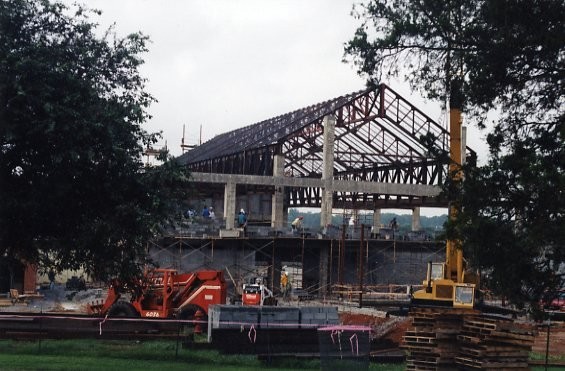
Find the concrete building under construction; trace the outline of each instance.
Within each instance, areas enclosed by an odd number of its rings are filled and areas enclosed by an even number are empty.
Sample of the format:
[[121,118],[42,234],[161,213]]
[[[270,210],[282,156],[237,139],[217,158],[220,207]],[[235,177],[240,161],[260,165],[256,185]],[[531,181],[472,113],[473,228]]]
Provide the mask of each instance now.
[[[381,85],[313,105],[217,136],[183,154],[177,160],[190,170],[194,185],[194,195],[189,203],[197,212],[195,218],[183,218],[170,236],[154,242],[149,249],[151,256],[161,267],[172,267],[185,271],[207,268],[225,269],[233,285],[258,277],[265,279],[277,291],[281,270],[292,270],[293,285],[307,295],[323,296],[334,293],[371,291],[376,287],[406,286],[423,282],[427,261],[444,261],[445,244],[418,238],[420,210],[427,207],[447,207],[447,200],[440,195],[441,186],[448,175],[450,138],[448,131],[386,85]],[[382,229],[381,210],[412,209],[412,228],[415,238],[399,239],[392,230]],[[287,222],[289,208],[317,208],[320,212],[320,226],[306,230],[291,231]],[[476,153],[466,146],[464,134],[461,146],[465,161],[476,162]],[[237,224],[237,213],[245,209],[249,225],[244,232]],[[204,206],[214,208],[215,219],[201,218],[198,213]],[[344,215],[342,223],[336,225],[334,214]]]
[[[191,171],[194,193],[188,203],[199,212],[204,206],[213,207],[215,218],[181,218],[177,230],[149,245],[149,253],[160,266],[189,271],[203,268],[224,269],[236,291],[242,282],[261,276],[277,293],[280,274],[283,269],[291,273],[293,287],[301,289],[304,295],[322,296],[353,289],[357,292],[380,286],[420,284],[423,278],[427,261],[443,261],[445,253],[444,243],[423,240],[419,234],[420,209],[428,207],[447,207],[447,200],[440,196],[441,186],[448,175],[450,138],[448,131],[386,85],[381,85],[316,104],[220,135],[191,149],[177,159]],[[0,278],[0,289],[17,288],[23,292],[36,290],[35,268],[24,264],[12,264],[4,259],[0,263],[10,267]],[[413,238],[401,239],[390,229],[382,229],[381,210],[411,209]],[[320,211],[320,226],[291,232],[287,211],[291,209],[314,208]],[[237,224],[237,214],[243,208],[249,220],[245,233]],[[463,136],[462,152],[466,161],[476,161],[476,153],[465,145]]]

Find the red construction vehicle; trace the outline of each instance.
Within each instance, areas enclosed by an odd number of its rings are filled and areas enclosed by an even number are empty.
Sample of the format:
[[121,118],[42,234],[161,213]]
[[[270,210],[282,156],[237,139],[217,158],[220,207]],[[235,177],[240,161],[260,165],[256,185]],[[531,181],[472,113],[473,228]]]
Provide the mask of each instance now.
[[257,278],[254,283],[243,284],[242,303],[244,305],[276,305],[277,301],[272,292],[263,282],[262,278]]
[[[91,304],[88,309],[91,314],[128,317],[168,318],[191,319],[197,316],[207,316],[210,304],[226,304],[227,288],[224,278],[223,271],[200,271],[192,273],[179,273],[173,269],[155,269],[145,273],[143,278],[135,282],[124,283],[114,280],[109,288],[107,298],[103,303]],[[129,294],[129,301],[120,300],[125,293]]]
[[565,313],[565,290],[561,290],[556,293],[552,295],[548,295],[540,302],[540,306],[545,310],[550,311],[560,311]]

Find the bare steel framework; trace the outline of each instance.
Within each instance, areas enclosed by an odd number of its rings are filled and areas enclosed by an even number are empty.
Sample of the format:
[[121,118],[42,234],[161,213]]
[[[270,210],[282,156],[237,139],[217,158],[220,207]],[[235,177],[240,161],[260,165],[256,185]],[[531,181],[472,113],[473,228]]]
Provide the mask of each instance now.
[[[282,154],[285,158],[284,171],[285,176],[304,178],[321,178],[323,166],[324,117],[332,114],[336,119],[334,153],[334,179],[405,184],[441,185],[447,176],[449,160],[449,132],[389,87],[383,84],[373,88],[343,96],[307,107],[220,135],[182,155],[179,159],[193,172],[257,175],[273,175],[273,156]],[[372,209],[382,207],[444,206],[448,203],[442,199],[400,195],[387,195],[345,192],[335,192],[333,206],[349,209],[358,208]],[[292,188],[287,190],[289,207],[320,207],[322,199],[322,190],[318,188]],[[476,163],[476,153],[467,146],[465,152],[467,163]]]

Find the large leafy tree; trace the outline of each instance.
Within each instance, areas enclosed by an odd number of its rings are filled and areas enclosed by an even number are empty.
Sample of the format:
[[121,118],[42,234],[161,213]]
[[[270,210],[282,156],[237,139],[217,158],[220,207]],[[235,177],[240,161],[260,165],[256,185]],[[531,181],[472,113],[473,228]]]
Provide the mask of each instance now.
[[475,168],[464,168],[465,180],[456,187],[446,187],[456,193],[450,196],[462,208],[448,228],[450,237],[462,240],[464,253],[470,264],[484,271],[488,287],[496,293],[505,295],[515,303],[536,302],[543,293],[564,286],[565,232],[565,131],[563,86],[565,82],[565,3],[557,0],[419,0],[415,1],[378,0],[363,3],[353,11],[362,23],[351,40],[345,46],[346,59],[351,60],[370,83],[389,77],[404,76],[414,89],[464,110],[466,119],[484,128],[487,113],[495,111],[497,118],[492,124],[488,136],[490,156],[486,165]]
[[145,80],[137,70],[143,61],[140,55],[146,51],[147,36],[137,33],[120,39],[110,29],[98,37],[96,26],[89,18],[98,14],[78,6],[70,9],[61,4],[42,0],[5,0],[0,5],[0,254],[59,269],[84,269],[100,279],[113,275],[134,274],[143,260],[147,241],[157,233],[166,220],[181,186],[186,185],[187,175],[170,160],[159,168],[145,168],[142,161],[143,148],[156,142],[158,136],[146,132],[141,126],[149,117],[146,109],[155,99],[144,91]]

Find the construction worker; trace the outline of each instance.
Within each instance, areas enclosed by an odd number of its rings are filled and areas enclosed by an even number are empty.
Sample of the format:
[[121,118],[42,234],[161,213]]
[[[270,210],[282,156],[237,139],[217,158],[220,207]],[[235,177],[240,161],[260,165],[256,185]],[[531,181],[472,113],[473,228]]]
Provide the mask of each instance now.
[[242,208],[239,213],[238,216],[238,222],[239,228],[242,228],[244,233],[244,236],[246,236],[247,222],[247,216],[244,209]]
[[281,280],[280,278],[281,291],[283,295],[283,299],[287,299],[291,288],[291,286],[289,278],[288,273],[286,270],[286,265],[281,272]]
[[208,207],[206,206],[205,205],[202,211],[202,217],[204,218],[208,218],[210,217],[210,213]]
[[215,214],[213,207],[210,207],[209,210],[209,218],[213,220],[215,220],[216,217]]
[[296,231],[301,229],[302,225],[303,216],[298,216],[291,224],[293,231]]

